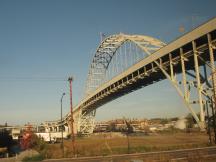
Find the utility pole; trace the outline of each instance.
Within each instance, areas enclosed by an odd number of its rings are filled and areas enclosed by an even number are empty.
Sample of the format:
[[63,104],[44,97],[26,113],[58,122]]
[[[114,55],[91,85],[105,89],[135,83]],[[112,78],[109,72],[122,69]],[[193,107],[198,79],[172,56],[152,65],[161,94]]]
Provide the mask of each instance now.
[[129,122],[125,119],[124,120],[127,127],[126,135],[127,137],[128,150],[128,154],[130,154],[130,145],[129,134],[130,134],[132,130],[130,129],[132,128]]
[[74,127],[73,123],[74,123],[73,115],[73,111],[72,98],[72,84],[73,78],[71,77],[68,78],[70,89],[70,106],[71,120],[71,133],[72,143],[73,153],[75,157],[75,140],[74,131]]
[[62,101],[65,94],[64,92],[61,97],[61,101],[60,99],[61,105],[61,143],[62,155],[64,158],[64,148],[63,135],[63,126],[64,128],[63,124],[63,122],[62,118],[63,120],[62,113]]

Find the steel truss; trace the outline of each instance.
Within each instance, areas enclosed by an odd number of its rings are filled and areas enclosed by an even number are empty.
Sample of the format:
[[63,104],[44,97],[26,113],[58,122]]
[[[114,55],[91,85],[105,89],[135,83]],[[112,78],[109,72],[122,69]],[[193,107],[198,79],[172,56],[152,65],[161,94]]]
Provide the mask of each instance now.
[[[90,117],[83,117],[90,112],[88,109],[87,113],[82,113],[86,110],[85,108],[95,104],[96,102],[105,98],[110,95],[114,94],[124,88],[141,80],[161,73],[162,72],[176,90],[179,95],[182,99],[185,105],[196,121],[198,125],[201,129],[205,128],[205,112],[206,103],[210,106],[213,97],[213,103],[216,95],[213,88],[215,85],[215,69],[214,60],[215,41],[211,40],[211,35],[210,33],[206,35],[208,42],[204,44],[200,45],[199,43],[197,46],[197,40],[195,40],[182,47],[177,48],[175,51],[171,52],[167,55],[154,61],[150,64],[151,68],[147,65],[133,73],[124,80],[124,77],[115,84],[108,87],[105,90],[98,94],[86,103],[84,105],[81,112],[82,115],[80,125],[82,123],[87,125],[88,130],[82,131],[92,133],[94,124],[95,109],[93,105],[92,110],[94,110],[94,115],[90,115]],[[123,42],[130,41],[141,49],[146,54],[150,56],[152,52],[146,46],[127,35],[123,35],[124,41],[122,38],[122,33],[121,35],[121,41],[116,48],[120,48],[118,47],[123,46]],[[94,60],[90,69],[89,80],[97,76],[92,74],[96,65],[100,66],[100,68],[102,64],[104,68],[102,72],[104,77],[109,65],[117,50],[118,49],[114,49],[113,53],[109,63],[101,64],[100,60],[97,64]],[[154,48],[157,49],[164,45],[164,43],[159,43],[157,42],[159,46]],[[100,81],[96,87],[99,87],[102,83],[103,76]],[[99,46],[104,48],[104,44]],[[154,49],[152,44],[150,49]],[[94,90],[96,89],[91,89],[91,94]],[[98,54],[96,53],[96,58],[98,58]],[[110,44],[113,44],[110,40],[109,38]],[[99,47],[99,51],[103,51]],[[112,40],[116,43],[117,41]]]
[[[212,98],[214,92],[214,96],[215,96],[215,92],[212,85],[215,85],[215,70],[213,50],[216,49],[211,40],[211,35],[207,33],[208,45],[202,46],[197,48],[195,40],[191,42],[192,47],[192,51],[189,51],[185,53],[183,47],[178,48],[178,56],[172,59],[172,53],[169,54],[169,67],[167,63],[163,63],[162,58],[157,61],[153,61],[156,65],[162,72],[170,82],[177,91],[177,92],[183,100],[186,106],[196,121],[198,125],[201,129],[205,129],[205,115],[204,104],[209,103]],[[181,64],[181,72],[182,74],[181,81],[178,81],[174,69],[177,64]],[[194,67],[190,67],[191,70],[189,72],[186,68],[185,65],[188,61],[192,59],[193,57],[194,62],[192,63]],[[197,97],[194,101],[189,98],[194,94],[191,94],[192,88],[196,89],[197,93]],[[203,55],[207,49],[210,57],[210,65],[207,60],[203,59]],[[194,110],[196,106],[193,105],[198,105],[200,110],[199,111],[199,118],[196,111]],[[209,71],[211,71],[210,75],[207,74],[206,66],[209,67]],[[201,64],[205,69],[201,72],[200,68]],[[188,80],[187,74],[191,79],[191,77],[196,80]],[[213,80],[211,80],[213,74]],[[146,53],[151,54],[146,51]],[[181,86],[182,83],[183,89]]]
[[82,134],[87,134],[92,133],[94,128],[95,122],[95,118],[96,110],[94,110],[90,112],[89,113],[85,112],[82,114],[78,114],[80,115],[78,121],[77,119],[78,124],[78,128],[77,126],[78,130],[76,131]]
[[[135,43],[135,45],[139,45],[143,48],[150,53],[151,53],[157,50],[165,45],[166,44],[162,42],[157,39],[147,36],[137,35],[127,35],[121,33],[121,34],[117,35],[113,35],[107,38],[99,45],[93,58],[87,78],[86,83],[86,87],[85,96],[87,96],[90,94],[97,88],[102,84],[104,83],[106,74],[108,69],[114,58],[118,53],[117,51],[125,43],[130,41]],[[131,51],[131,46],[130,49]],[[119,61],[121,60],[116,60]]]

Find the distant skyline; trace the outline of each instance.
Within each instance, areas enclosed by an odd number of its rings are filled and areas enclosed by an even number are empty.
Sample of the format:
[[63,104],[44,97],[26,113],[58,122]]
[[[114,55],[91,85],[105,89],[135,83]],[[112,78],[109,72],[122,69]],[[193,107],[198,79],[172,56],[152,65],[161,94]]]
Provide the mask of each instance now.
[[[1,0],[0,3],[0,110],[0,125],[6,122],[11,125],[17,124],[34,123],[40,123],[44,121],[55,120],[60,118],[60,99],[63,92],[67,94],[63,99],[63,110],[65,115],[69,110],[69,89],[67,79],[70,75],[74,77],[73,88],[73,100],[74,106],[79,103],[83,96],[84,88],[90,62],[100,42],[100,33],[104,33],[107,36],[120,33],[146,35],[157,38],[167,43],[175,39],[184,33],[189,31],[200,24],[216,16],[215,12],[216,0],[180,0],[168,0],[164,1],[160,0],[111,0],[107,1],[103,0],[80,1],[62,0]],[[188,111],[184,106],[180,98],[167,80],[166,80],[141,89],[111,102],[99,108],[96,117],[98,121],[124,117],[137,118],[169,117],[186,115]]]

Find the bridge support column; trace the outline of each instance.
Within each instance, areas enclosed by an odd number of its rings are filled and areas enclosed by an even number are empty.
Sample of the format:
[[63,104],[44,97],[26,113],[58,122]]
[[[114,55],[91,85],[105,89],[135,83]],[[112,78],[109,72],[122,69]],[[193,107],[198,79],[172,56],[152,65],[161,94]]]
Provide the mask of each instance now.
[[69,134],[70,133],[71,133],[70,121],[68,121],[67,125],[69,126],[67,128],[69,129],[67,129]]
[[182,79],[184,90],[184,98],[188,103],[189,99],[188,90],[186,80],[187,80],[186,75],[185,65],[183,53],[183,49],[181,47],[180,50],[180,54],[181,60],[182,74]]
[[203,106],[202,92],[202,87],[200,81],[199,63],[198,60],[198,52],[196,48],[196,44],[195,41],[192,41],[193,52],[194,58],[194,63],[196,76],[197,88],[198,95],[198,99],[200,110],[200,124],[203,129],[205,126],[204,127],[205,123],[205,118]]
[[[177,91],[178,94],[180,95],[184,102],[186,106],[189,110],[194,118],[201,129],[204,129],[205,127],[204,122],[201,122],[196,113],[191,105],[190,101],[189,100],[189,93],[186,86],[187,83],[186,78],[186,73],[184,61],[184,54],[182,49],[180,49],[179,56],[180,54],[181,62],[181,66],[183,71],[183,75],[182,80],[183,80],[184,90],[185,92],[183,93],[177,82],[174,71],[174,65],[176,64],[172,59],[172,55],[170,52],[169,57],[169,68],[170,68],[169,72],[163,67],[163,62],[161,61],[154,61],[154,62],[157,66],[171,83]],[[142,48],[149,56],[150,54],[144,47],[143,49],[141,45],[140,48]],[[203,116],[204,114],[202,109],[201,115]],[[204,119],[202,116],[202,120]],[[197,72],[199,72],[198,69]],[[168,73],[170,72],[170,74]],[[190,87],[189,88],[190,90]],[[203,106],[202,107],[203,109]]]
[[[214,57],[213,50],[215,47],[214,48],[211,42],[211,35],[209,34],[207,34],[208,42],[208,46],[210,57],[210,62],[212,79],[213,91],[214,97],[214,101],[216,104],[216,73],[215,68]],[[214,104],[215,108],[216,108],[216,107]]]
[[192,115],[198,124],[199,122],[200,124],[200,121],[197,115],[190,105],[190,101],[188,100],[190,100],[189,96],[190,98],[187,82],[186,71],[185,66],[185,62],[186,58],[184,56],[183,50],[184,49],[180,48],[180,56],[181,60],[182,76],[182,80],[184,92],[184,96],[181,97],[184,99],[184,100],[187,106],[192,114]]
[[94,126],[95,120],[96,109],[95,111],[94,109],[93,111],[87,113],[85,112],[84,111],[83,115],[81,111],[80,113],[77,126],[78,130],[78,133],[85,134],[89,134],[93,133]]

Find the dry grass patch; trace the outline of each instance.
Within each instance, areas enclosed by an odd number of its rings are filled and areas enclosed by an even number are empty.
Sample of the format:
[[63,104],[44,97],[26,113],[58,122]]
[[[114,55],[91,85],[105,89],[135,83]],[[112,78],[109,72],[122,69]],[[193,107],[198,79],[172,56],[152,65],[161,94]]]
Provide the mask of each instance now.
[[[174,134],[160,134],[148,136],[129,136],[130,149],[130,153],[146,152],[153,151],[171,150],[176,149],[181,149],[192,148],[196,147],[207,146],[208,140],[208,136],[203,133],[178,133]],[[103,135],[80,138],[76,138],[76,152],[77,156],[102,156],[114,154],[123,154],[128,153],[128,144],[126,136],[119,137],[117,136],[112,136],[109,134],[105,135],[101,134]],[[53,158],[58,158],[62,157],[60,148],[60,144],[54,144],[50,146],[49,155]],[[73,157],[72,144],[71,140],[64,141],[65,151],[65,157]]]

